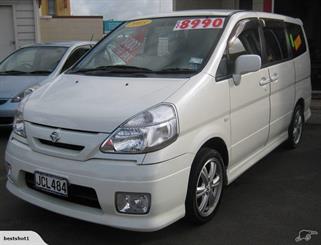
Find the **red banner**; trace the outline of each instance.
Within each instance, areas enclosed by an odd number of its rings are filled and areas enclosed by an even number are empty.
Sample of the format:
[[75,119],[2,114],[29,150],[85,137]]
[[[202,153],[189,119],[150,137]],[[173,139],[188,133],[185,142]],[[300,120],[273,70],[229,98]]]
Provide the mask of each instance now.
[[274,0],[264,0],[263,7],[263,11],[266,12],[272,12],[272,7],[273,3],[272,1]]

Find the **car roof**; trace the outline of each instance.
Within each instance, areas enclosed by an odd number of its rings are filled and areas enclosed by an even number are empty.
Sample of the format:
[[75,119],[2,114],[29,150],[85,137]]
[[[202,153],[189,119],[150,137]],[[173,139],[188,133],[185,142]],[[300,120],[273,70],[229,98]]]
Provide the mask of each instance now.
[[132,18],[131,20],[147,18],[155,18],[170,17],[189,16],[216,16],[214,15],[221,16],[227,16],[239,11],[241,10],[235,10],[227,9],[229,10],[219,9],[208,9],[204,10],[198,10],[176,11],[167,13],[163,13],[156,15],[150,15],[142,17]]
[[302,24],[302,21],[300,19],[278,14],[265,12],[251,11],[242,10],[224,9],[205,9],[203,10],[191,10],[177,11],[155,15],[152,15],[134,18],[130,19],[130,21],[134,20],[150,18],[154,18],[173,17],[194,16],[230,16],[234,14],[240,13],[244,14],[248,13],[251,14],[255,13],[256,14],[260,17],[272,18],[281,19],[299,24]]
[[56,42],[51,42],[37,43],[29,45],[26,47],[41,46],[55,46],[64,47],[68,47],[68,48],[76,46],[90,45],[94,45],[98,42],[92,41],[58,41]]

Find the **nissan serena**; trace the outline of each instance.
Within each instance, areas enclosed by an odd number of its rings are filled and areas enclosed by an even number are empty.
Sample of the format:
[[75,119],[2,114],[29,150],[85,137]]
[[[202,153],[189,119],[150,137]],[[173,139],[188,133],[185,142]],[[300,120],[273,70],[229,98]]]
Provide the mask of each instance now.
[[20,104],[14,120],[14,127],[6,150],[7,188],[13,194],[40,207],[72,217],[119,228],[140,231],[153,231],[158,230],[186,216],[192,221],[200,224],[208,221],[213,217],[222,197],[224,186],[231,183],[246,170],[284,142],[292,149],[300,145],[304,122],[310,118],[311,87],[310,78],[310,60],[306,37],[300,20],[275,14],[254,12],[205,10],[178,12],[126,21],[101,41],[69,70],[50,83],[46,84],[24,99]]

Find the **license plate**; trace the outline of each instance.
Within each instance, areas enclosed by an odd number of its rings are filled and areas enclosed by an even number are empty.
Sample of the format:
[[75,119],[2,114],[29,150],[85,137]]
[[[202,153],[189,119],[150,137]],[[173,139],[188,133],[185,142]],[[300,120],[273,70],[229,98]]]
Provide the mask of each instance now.
[[68,180],[62,177],[40,172],[35,172],[35,187],[42,190],[58,195],[67,197],[68,195]]

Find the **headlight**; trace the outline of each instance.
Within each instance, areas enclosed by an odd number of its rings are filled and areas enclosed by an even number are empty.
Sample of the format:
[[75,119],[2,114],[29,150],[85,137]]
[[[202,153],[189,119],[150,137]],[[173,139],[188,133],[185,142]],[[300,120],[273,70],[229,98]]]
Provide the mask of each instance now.
[[144,153],[154,151],[164,147],[175,141],[178,135],[178,120],[176,111],[173,105],[169,104],[162,104],[147,110],[135,116],[119,127],[101,146],[101,151],[107,153]]
[[34,86],[33,86],[24,90],[24,91],[19,94],[13,98],[11,100],[12,103],[18,103],[22,101],[22,99],[34,92],[34,91],[40,87],[40,85],[36,85]]
[[132,214],[146,214],[149,212],[151,204],[151,195],[148,193],[131,193],[117,192],[116,195],[116,207],[117,211],[121,213]]
[[23,116],[23,112],[24,106],[27,100],[27,98],[26,98],[20,102],[17,109],[16,114],[14,119],[13,128],[14,133],[15,133],[20,136],[25,138],[26,136],[25,130],[25,126]]

